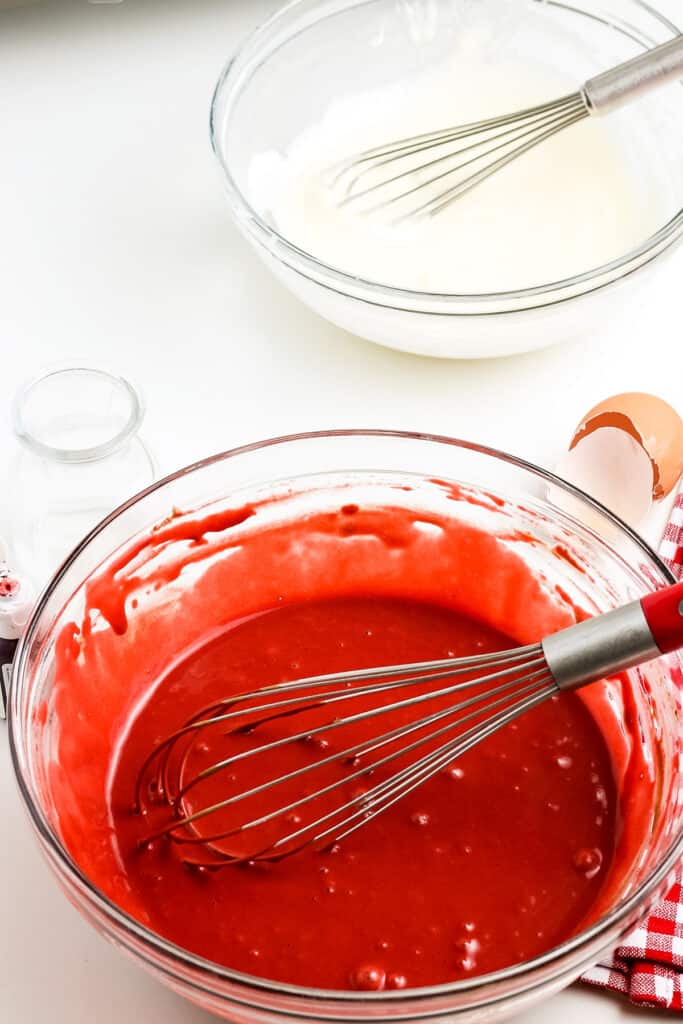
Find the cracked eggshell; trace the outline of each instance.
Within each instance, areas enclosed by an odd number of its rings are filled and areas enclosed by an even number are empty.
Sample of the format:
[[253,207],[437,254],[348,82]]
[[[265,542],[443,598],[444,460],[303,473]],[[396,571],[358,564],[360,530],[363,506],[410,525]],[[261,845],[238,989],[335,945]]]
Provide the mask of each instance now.
[[[584,418],[572,437],[569,450],[556,468],[557,474],[596,499],[633,527],[640,525],[650,510],[653,499],[664,497],[673,490],[683,471],[683,420],[669,404],[654,395],[634,392],[617,395],[600,402]],[[554,489],[552,500],[570,512],[577,513],[576,502],[566,498],[558,503],[558,492]]]
[[603,401],[590,410],[577,429],[570,444],[570,452],[597,430],[611,427],[623,431],[635,440],[648,456],[652,467],[652,497],[656,499],[666,496],[671,492],[683,473],[683,421],[675,409],[661,398],[646,393],[633,392],[616,395]]

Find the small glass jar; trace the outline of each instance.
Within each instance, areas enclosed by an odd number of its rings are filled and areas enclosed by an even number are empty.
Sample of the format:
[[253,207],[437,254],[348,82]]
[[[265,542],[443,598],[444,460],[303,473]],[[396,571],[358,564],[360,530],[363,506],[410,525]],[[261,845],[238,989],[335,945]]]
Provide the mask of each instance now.
[[145,414],[142,400],[132,385],[124,378],[101,368],[75,364],[46,370],[25,384],[14,399],[13,428],[21,447],[12,463],[11,476],[10,542],[15,564],[41,587],[80,540],[118,505],[153,482],[155,474],[153,459],[137,434]]

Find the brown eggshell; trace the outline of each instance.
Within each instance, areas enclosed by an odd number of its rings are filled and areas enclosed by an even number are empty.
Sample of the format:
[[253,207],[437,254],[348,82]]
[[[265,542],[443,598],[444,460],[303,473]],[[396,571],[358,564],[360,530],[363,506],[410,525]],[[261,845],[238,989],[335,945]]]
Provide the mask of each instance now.
[[574,434],[570,446],[570,451],[587,436],[602,427],[611,427],[625,431],[640,444],[650,459],[653,471],[653,498],[662,498],[671,492],[683,473],[683,420],[669,404],[659,397],[647,393],[631,392],[616,395],[599,403],[586,415]]

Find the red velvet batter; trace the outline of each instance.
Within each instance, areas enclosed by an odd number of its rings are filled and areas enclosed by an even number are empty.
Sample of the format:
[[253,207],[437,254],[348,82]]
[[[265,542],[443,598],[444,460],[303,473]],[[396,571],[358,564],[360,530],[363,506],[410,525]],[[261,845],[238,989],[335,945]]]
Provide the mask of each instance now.
[[[35,710],[47,729],[56,721],[53,756],[44,783],[62,839],[79,866],[108,897],[147,926],[193,952],[246,973],[303,985],[337,989],[421,986],[485,973],[545,952],[601,914],[630,884],[648,846],[660,840],[664,823],[653,818],[658,759],[676,756],[656,736],[657,724],[626,682],[617,680],[546,703],[479,747],[331,851],[308,851],[276,863],[201,872],[182,863],[185,850],[160,839],[141,849],[139,844],[169,818],[148,795],[143,814],[134,812],[136,774],[152,746],[207,704],[256,685],[347,668],[489,651],[529,643],[591,612],[590,598],[581,605],[581,554],[557,542],[531,512],[524,530],[501,499],[429,480],[413,495],[413,485],[377,484],[300,495],[291,491],[237,508],[174,515],[120,552],[91,579],[56,644],[55,688],[49,703]],[[303,742],[250,769],[258,780],[321,755]],[[243,742],[213,734],[193,754],[199,767],[225,754],[221,744]],[[223,797],[230,781],[218,776],[193,795],[198,805]],[[553,547],[553,580],[546,576],[548,536]],[[330,751],[342,739],[330,733]]]
[[[591,909],[613,852],[615,796],[608,754],[597,727],[577,696],[565,696],[528,715],[439,775],[329,853],[303,852],[276,864],[199,874],[184,867],[177,848],[160,839],[140,853],[137,843],[167,816],[149,803],[145,816],[130,813],[135,780],[152,736],[169,734],[201,706],[269,681],[349,668],[497,650],[515,645],[508,638],[449,610],[409,601],[347,599],[283,608],[236,626],[183,662],[162,681],[125,741],[113,787],[114,822],[125,870],[156,931],[201,955],[241,971],[297,984],[333,988],[387,988],[434,984],[489,971],[532,957],[569,936]],[[274,776],[319,756],[319,751],[284,748],[279,757],[269,755],[266,771]],[[230,791],[224,775],[202,792],[200,805],[209,805]],[[217,739],[195,768],[226,755],[226,746]],[[268,794],[248,807],[251,813],[273,806]],[[329,733],[327,754],[343,747],[338,735]],[[254,781],[252,768],[238,781]],[[359,735],[344,733],[345,744]]]

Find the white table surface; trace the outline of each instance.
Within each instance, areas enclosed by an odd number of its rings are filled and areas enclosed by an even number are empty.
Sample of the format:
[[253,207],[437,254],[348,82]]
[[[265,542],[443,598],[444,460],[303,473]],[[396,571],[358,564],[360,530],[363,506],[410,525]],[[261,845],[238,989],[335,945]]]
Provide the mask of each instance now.
[[[417,429],[469,437],[551,466],[584,412],[607,393],[635,389],[653,390],[683,407],[680,287],[683,251],[665,264],[626,328],[590,337],[583,343],[510,359],[485,362],[441,362],[382,350],[323,323],[274,283],[231,225],[210,152],[207,128],[208,101],[221,65],[242,37],[276,7],[278,0],[130,0],[106,5],[74,0],[0,11],[0,342],[3,415],[17,382],[44,364],[75,356],[109,361],[141,386],[149,403],[144,435],[164,471],[239,443],[298,430],[345,426]],[[95,935],[58,892],[33,843],[15,791],[4,728],[0,728],[0,1023],[113,1024],[123,1018],[146,1024],[198,1023],[210,1019],[169,993]],[[518,1024],[656,1021],[660,1014],[632,1009],[623,1000],[575,987],[519,1019]],[[0,472],[5,470],[13,445],[5,415],[0,426]]]

